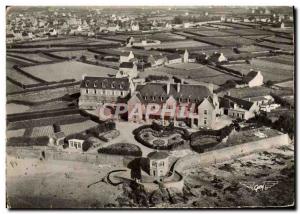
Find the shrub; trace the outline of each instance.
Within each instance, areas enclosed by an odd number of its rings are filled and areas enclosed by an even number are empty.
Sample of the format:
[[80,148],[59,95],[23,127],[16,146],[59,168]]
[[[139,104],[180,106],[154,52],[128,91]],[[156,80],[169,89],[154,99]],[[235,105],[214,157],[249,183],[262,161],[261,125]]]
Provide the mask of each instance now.
[[100,148],[98,151],[98,153],[112,154],[117,155],[123,155],[138,156],[142,156],[142,152],[140,148],[137,146],[133,144],[125,143],[115,143],[117,144],[108,145],[110,146]]
[[41,137],[37,137],[33,138],[27,137],[13,137],[8,139],[7,142],[7,146],[13,146],[17,147],[22,146],[47,146],[49,141],[49,138],[45,136]]
[[93,143],[89,140],[85,140],[82,145],[82,149],[83,151],[87,151],[91,146],[92,148]]

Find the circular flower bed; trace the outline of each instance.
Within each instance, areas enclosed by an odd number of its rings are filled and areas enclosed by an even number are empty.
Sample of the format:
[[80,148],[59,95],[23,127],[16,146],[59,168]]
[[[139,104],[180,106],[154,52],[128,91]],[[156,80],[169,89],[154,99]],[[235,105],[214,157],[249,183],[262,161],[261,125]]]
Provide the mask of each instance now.
[[151,124],[153,125],[148,125],[142,126],[133,131],[134,136],[135,134],[135,139],[142,144],[146,146],[151,148],[156,149],[166,150],[173,149],[183,144],[189,139],[189,133],[185,129],[173,127],[165,127],[158,124]]

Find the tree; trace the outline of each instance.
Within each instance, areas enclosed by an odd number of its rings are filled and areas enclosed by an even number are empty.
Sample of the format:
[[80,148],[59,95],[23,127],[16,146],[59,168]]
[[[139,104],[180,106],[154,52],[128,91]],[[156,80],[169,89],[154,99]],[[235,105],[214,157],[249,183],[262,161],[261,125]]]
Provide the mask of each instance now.
[[274,128],[280,131],[283,131],[287,133],[292,137],[294,136],[294,125],[295,121],[294,119],[294,115],[290,114],[284,114],[286,115],[281,115],[278,120],[274,122],[273,127]]
[[173,20],[174,24],[182,24],[183,23],[183,19],[182,16],[175,16]]
[[87,140],[85,140],[82,145],[82,149],[83,151],[87,151],[93,144],[89,139]]
[[55,123],[56,124],[53,124],[54,133],[61,132],[61,130],[60,125]]
[[80,61],[85,62],[86,61],[86,57],[87,56],[83,55],[80,57]]

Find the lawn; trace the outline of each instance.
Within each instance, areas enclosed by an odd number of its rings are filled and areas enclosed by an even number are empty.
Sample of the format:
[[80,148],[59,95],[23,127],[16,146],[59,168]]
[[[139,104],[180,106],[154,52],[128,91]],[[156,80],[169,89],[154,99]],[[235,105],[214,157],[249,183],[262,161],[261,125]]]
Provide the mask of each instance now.
[[249,64],[239,64],[227,65],[226,67],[236,70],[244,74],[245,75],[249,73],[250,69],[259,70],[261,71],[264,78],[264,82],[269,81],[267,80],[277,81],[281,81],[287,79],[293,78],[294,67],[291,65],[282,64],[280,63],[270,62],[263,59],[252,59]]
[[27,67],[22,68],[24,71],[47,81],[60,81],[66,79],[75,79],[79,82],[81,80],[83,75],[94,76],[100,76],[115,75],[118,71],[110,68],[92,65],[75,61],[64,61],[62,62],[58,62],[56,63],[39,65]]

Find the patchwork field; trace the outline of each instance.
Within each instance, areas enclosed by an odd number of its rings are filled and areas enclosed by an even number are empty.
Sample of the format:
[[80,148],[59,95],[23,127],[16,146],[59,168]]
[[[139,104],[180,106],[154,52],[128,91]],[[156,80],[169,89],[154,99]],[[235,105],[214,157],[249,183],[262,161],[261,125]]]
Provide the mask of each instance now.
[[279,63],[271,62],[261,59],[252,59],[249,64],[239,64],[227,65],[226,67],[233,69],[242,73],[245,75],[249,73],[250,69],[259,70],[262,72],[264,78],[264,82],[268,81],[269,80],[276,81],[280,81],[288,79],[293,78],[294,67],[292,65],[288,65]]
[[9,53],[12,55],[17,56],[28,59],[28,60],[32,60],[40,63],[45,62],[49,62],[53,60],[49,57],[41,53]]
[[47,81],[60,81],[66,79],[74,79],[78,81],[81,80],[83,75],[94,76],[100,76],[115,75],[117,72],[117,70],[105,67],[92,65],[83,63],[76,61],[62,61],[64,62],[60,62],[51,64],[39,65],[21,68],[25,71],[39,78],[43,79]]
[[10,93],[22,91],[23,89],[20,87],[7,80],[6,83],[6,93]]

